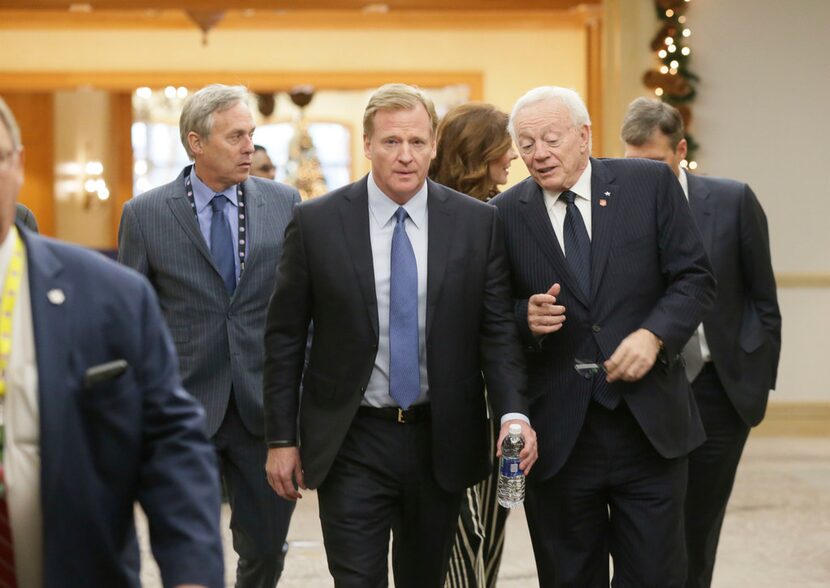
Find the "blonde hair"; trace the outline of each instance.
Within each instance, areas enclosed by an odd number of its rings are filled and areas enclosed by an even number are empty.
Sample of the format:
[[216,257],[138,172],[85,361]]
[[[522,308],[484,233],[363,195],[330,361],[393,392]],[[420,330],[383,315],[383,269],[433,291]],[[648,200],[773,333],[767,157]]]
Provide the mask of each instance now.
[[393,111],[398,110],[411,110],[416,108],[419,104],[423,105],[431,120],[431,131],[434,136],[437,127],[438,119],[433,102],[417,87],[398,83],[384,85],[377,89],[371,96],[364,112],[363,123],[363,130],[365,137],[371,138],[374,131],[374,115],[381,110]]
[[497,186],[489,174],[489,164],[503,156],[513,144],[507,131],[508,115],[489,104],[470,102],[454,108],[446,114],[439,124],[437,132],[437,154],[430,167],[430,178],[437,182],[481,200],[487,200],[498,192]]

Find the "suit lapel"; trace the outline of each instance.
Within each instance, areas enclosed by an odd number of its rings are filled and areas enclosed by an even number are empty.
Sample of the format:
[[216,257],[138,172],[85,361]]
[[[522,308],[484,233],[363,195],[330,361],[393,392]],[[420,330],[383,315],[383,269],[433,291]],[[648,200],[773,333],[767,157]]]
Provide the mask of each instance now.
[[375,336],[379,334],[377,301],[376,296],[374,270],[369,225],[369,216],[367,182],[367,177],[353,185],[352,189],[345,191],[339,205],[343,241],[346,245],[364,302]]
[[262,245],[268,223],[277,223],[274,219],[265,218],[267,210],[265,206],[265,198],[252,180],[246,180],[243,184],[245,206],[246,242],[245,270],[241,272],[240,278],[234,296],[240,291],[242,282],[246,280],[246,274],[249,274],[259,253],[258,244]]
[[168,197],[168,204],[173,215],[181,226],[183,230],[193,243],[197,250],[206,258],[218,275],[222,276],[215,264],[204,237],[201,232],[198,221],[186,193],[185,188],[184,179],[185,175],[190,173],[192,166],[187,166],[174,183],[172,191]]
[[577,288],[567,288],[567,284],[574,283],[575,279],[572,275],[550,220],[550,216],[546,207],[542,190],[535,181],[529,178],[519,199],[522,205],[519,209],[524,220],[540,247],[555,269],[557,274],[562,276],[561,283],[578,300],[587,307],[587,301],[584,294]]
[[434,309],[440,297],[447,265],[449,252],[452,251],[452,240],[455,233],[453,225],[453,213],[447,191],[442,187],[427,179],[428,192],[427,197],[428,233],[427,260],[427,296],[425,338],[429,340],[433,319],[435,315]]
[[689,203],[694,220],[701,235],[704,246],[707,253],[711,258],[714,251],[713,247],[714,243],[715,224],[717,217],[713,215],[710,193],[704,182],[692,174],[686,172],[686,176],[688,181],[689,199]]
[[65,277],[63,263],[38,238],[24,238],[26,245],[32,316],[37,366],[41,438],[42,487],[47,489],[53,487],[63,463],[64,448],[69,445],[65,425],[72,393],[78,384],[73,379],[76,366],[72,365],[73,338],[70,329],[70,317],[74,307],[74,285]]
[[591,187],[591,212],[592,216],[591,243],[591,301],[595,297],[600,285],[607,260],[613,236],[614,220],[621,204],[620,199],[614,179],[605,165],[600,161],[592,158]]

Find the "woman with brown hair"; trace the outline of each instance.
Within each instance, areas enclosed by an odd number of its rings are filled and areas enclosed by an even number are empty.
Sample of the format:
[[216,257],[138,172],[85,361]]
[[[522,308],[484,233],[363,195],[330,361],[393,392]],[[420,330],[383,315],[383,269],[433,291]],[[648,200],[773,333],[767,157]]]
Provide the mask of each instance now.
[[[507,130],[508,115],[485,103],[467,103],[450,110],[444,117],[437,128],[437,154],[430,166],[429,176],[432,180],[483,201],[488,200],[499,193],[498,186],[507,182],[510,163],[518,157]],[[490,588],[495,586],[503,550],[505,525],[507,510],[498,506],[496,491],[499,467],[495,464],[490,477],[468,490],[462,502],[457,533],[454,542],[445,587],[450,588]],[[495,422],[491,428],[491,443],[494,455],[499,423]]]
[[507,130],[508,115],[489,104],[472,102],[455,107],[444,116],[437,129],[437,154],[430,166],[429,176],[432,180],[483,201],[488,200],[499,193],[498,185],[506,183],[511,161],[518,158]]

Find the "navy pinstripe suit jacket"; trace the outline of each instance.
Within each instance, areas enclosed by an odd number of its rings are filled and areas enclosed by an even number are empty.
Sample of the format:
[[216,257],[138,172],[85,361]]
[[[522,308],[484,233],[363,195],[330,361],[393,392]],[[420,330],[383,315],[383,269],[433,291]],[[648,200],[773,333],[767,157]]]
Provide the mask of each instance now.
[[[511,270],[516,319],[526,342],[531,423],[538,433],[539,459],[531,474],[543,480],[555,474],[567,460],[581,428],[591,397],[592,383],[574,370],[574,359],[592,338],[605,361],[628,334],[642,327],[662,338],[665,347],[651,371],[639,382],[614,384],[655,449],[666,458],[682,456],[704,441],[704,430],[678,354],[715,298],[715,280],[680,185],[667,165],[644,160],[592,159],[592,201],[591,295],[587,299],[569,287],[573,280],[550,221],[540,186],[530,177],[493,200],[501,214]],[[547,291],[554,282],[563,285],[559,301],[567,308],[564,328],[538,342],[530,333],[526,317],[529,296]]]
[[174,181],[134,198],[125,204],[119,230],[119,261],[145,274],[154,286],[177,349],[184,387],[204,405],[207,415],[207,429],[210,437],[217,431],[225,415],[232,386],[240,415],[247,429],[254,435],[263,436],[262,370],[263,366],[263,338],[267,307],[274,285],[276,269],[282,250],[283,236],[294,206],[301,198],[296,190],[272,181],[251,177],[243,183],[248,214],[246,221],[248,239],[246,263],[233,296],[229,297],[185,192],[184,177],[191,172],[189,165]]

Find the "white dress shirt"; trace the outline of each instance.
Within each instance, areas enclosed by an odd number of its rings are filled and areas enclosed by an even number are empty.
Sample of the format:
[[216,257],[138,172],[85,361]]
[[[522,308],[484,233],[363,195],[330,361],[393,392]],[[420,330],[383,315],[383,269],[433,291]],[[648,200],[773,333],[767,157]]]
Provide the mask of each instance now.
[[[3,398],[6,430],[3,463],[11,530],[15,551],[15,558],[18,586],[37,588],[43,585],[42,566],[42,521],[40,475],[40,433],[37,372],[28,273],[25,265],[13,313],[12,326],[12,345],[6,376],[6,393]],[[0,284],[4,280],[13,252],[16,230],[13,225],[0,248]]]
[[[375,363],[362,404],[375,407],[398,406],[389,393],[389,320],[391,264],[391,243],[396,222],[394,215],[400,206],[384,194],[377,185],[370,172],[367,180],[370,236],[372,252],[378,313],[379,342]],[[428,402],[428,389],[425,336],[426,314],[427,280],[428,219],[427,210],[427,186],[426,181],[421,188],[403,207],[409,216],[405,223],[406,233],[412,245],[416,260],[418,285],[418,321],[419,339],[420,393],[415,405]]]
[[[592,218],[591,203],[591,165],[590,161],[578,180],[570,190],[577,196],[574,200],[583,220],[590,240],[592,236],[591,222]],[[564,236],[564,223],[567,210],[567,205],[564,199],[560,198],[561,192],[557,193],[543,190],[547,210],[562,252],[565,253]]]
[[[712,360],[711,352],[708,346],[702,322],[698,327],[698,333],[700,345],[701,355],[705,363]],[[681,167],[678,179],[680,184],[688,201],[689,197],[688,178],[684,169]]]

